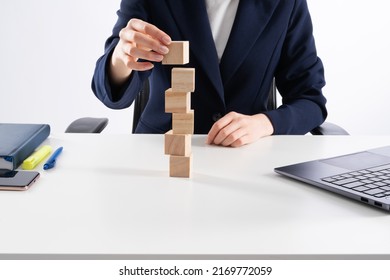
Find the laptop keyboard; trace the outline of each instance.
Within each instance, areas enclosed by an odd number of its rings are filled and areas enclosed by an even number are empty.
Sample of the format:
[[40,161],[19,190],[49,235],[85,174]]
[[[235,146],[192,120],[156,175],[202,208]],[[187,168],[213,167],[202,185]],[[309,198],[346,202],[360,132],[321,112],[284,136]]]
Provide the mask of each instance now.
[[363,193],[367,195],[371,195],[378,198],[383,198],[390,199],[390,164],[381,166],[342,174],[324,178],[321,179],[322,181],[346,188],[354,190]]

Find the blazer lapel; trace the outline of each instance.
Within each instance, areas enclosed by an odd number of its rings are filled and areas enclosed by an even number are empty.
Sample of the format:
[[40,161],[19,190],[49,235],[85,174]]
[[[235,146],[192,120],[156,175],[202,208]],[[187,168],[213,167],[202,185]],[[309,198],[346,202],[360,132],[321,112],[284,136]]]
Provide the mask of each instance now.
[[226,85],[238,68],[262,33],[273,13],[280,0],[241,0],[239,4],[236,16],[229,39],[221,60],[220,67],[223,84]]
[[224,91],[219,69],[218,57],[213,38],[208,18],[208,16],[204,0],[166,0],[169,4],[172,13],[177,23],[178,28],[183,36],[183,40],[186,40],[190,41],[190,50],[199,62],[203,70],[209,78],[222,100],[224,100]]

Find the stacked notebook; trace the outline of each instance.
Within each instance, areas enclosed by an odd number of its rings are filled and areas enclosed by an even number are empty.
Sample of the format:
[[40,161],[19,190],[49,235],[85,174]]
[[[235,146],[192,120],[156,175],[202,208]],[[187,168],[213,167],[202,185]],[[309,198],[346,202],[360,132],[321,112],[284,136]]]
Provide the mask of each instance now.
[[17,168],[29,155],[33,153],[36,148],[50,135],[50,126],[47,124],[28,124],[0,123],[0,169],[13,170]]

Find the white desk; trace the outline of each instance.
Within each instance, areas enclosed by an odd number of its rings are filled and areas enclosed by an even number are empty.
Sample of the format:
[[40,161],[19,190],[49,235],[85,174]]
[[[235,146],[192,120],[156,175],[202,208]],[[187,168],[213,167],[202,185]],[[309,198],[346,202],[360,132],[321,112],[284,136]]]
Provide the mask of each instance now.
[[377,209],[283,177],[273,172],[274,167],[307,160],[338,155],[390,144],[390,137],[369,137],[285,136],[269,137],[242,148],[227,148],[204,145],[205,136],[193,136],[193,170],[191,179],[173,178],[168,177],[168,156],[163,154],[163,135],[97,135],[64,134],[51,136],[46,142],[55,147],[65,146],[54,170],[42,171],[42,165],[36,169],[41,171],[41,177],[30,190],[23,192],[0,192],[0,258],[168,258],[172,256],[186,258],[252,258],[354,258],[354,254],[369,258],[390,258],[390,243],[388,239],[390,228],[390,214]]

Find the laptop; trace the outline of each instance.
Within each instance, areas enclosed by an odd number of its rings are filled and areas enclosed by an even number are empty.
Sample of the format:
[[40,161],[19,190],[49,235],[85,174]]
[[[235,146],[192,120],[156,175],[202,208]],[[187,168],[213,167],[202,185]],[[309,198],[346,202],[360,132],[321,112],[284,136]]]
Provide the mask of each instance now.
[[390,211],[390,146],[386,146],[380,148],[372,149],[356,153],[344,155],[336,157],[304,162],[275,168],[274,171],[278,173],[323,189],[336,193],[385,210]]

